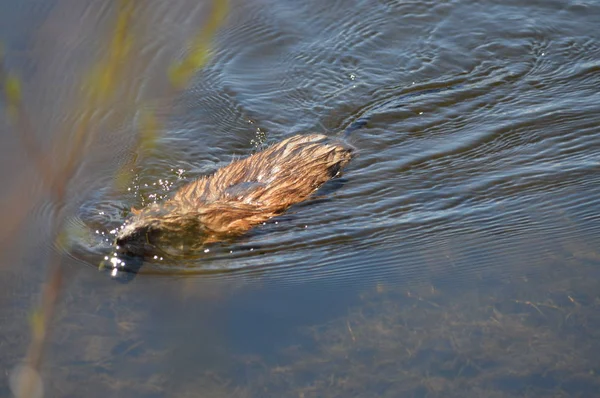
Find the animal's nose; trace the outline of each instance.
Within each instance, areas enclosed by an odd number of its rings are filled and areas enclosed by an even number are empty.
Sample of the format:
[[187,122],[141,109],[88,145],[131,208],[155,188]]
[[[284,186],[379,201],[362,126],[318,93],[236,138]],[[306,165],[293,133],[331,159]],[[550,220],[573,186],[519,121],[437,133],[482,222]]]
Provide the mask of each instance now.
[[114,243],[117,247],[117,249],[123,248],[128,245],[128,241],[129,239],[122,237],[117,237]]
[[128,236],[124,237],[119,237],[114,241],[115,246],[115,250],[117,254],[124,255],[134,255],[134,256],[139,254],[135,242]]
[[124,253],[135,253],[137,247],[145,241],[145,230],[134,229],[129,231],[124,231],[116,237],[115,242],[117,252]]
[[115,247],[117,251],[123,251],[128,245],[128,239],[127,239],[123,237],[117,237],[114,242]]

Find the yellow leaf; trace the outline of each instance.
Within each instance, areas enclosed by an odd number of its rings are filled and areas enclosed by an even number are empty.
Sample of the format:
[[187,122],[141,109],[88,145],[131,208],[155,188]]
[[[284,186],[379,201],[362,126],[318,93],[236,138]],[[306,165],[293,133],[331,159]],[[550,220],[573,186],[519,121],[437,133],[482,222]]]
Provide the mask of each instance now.
[[30,314],[30,319],[32,330],[33,337],[37,339],[41,339],[44,336],[45,332],[44,316],[41,309],[36,309]]
[[6,78],[5,85],[5,93],[8,111],[9,115],[12,117],[16,117],[19,111],[22,95],[21,84],[20,80],[14,75],[10,75]]
[[142,111],[139,122],[140,136],[139,146],[144,150],[149,150],[154,148],[156,144],[158,138],[159,124],[155,114],[149,111]]

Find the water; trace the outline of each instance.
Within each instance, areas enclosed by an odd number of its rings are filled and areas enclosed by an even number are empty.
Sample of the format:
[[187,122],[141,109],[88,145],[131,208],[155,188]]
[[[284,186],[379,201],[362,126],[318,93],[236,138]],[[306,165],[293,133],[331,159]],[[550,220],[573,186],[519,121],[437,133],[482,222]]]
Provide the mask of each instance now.
[[[101,133],[71,179],[64,208],[56,205],[18,139],[14,124],[2,118],[2,272],[0,297],[2,369],[8,373],[23,356],[29,340],[27,318],[38,297],[52,253],[59,253],[67,276],[43,368],[46,396],[265,396],[282,397],[593,396],[600,388],[599,304],[600,82],[600,4],[581,1],[318,1],[253,0],[232,2],[229,16],[216,37],[212,59],[183,93],[169,95],[163,71],[205,21],[210,5],[181,2],[169,8],[152,2],[137,8],[142,50],[130,77],[135,97],[93,127]],[[180,261],[154,261],[144,266],[131,284],[118,284],[95,268],[111,251],[109,231],[122,223],[127,210],[163,198],[189,180],[212,171],[267,144],[301,132],[321,132],[334,136],[360,117],[369,117],[368,126],[354,132],[350,140],[359,153],[341,178],[324,187],[319,196],[233,242],[213,245],[207,253]],[[27,2],[2,4],[0,28],[9,68],[20,72],[36,138],[58,163],[67,151],[59,129],[76,118],[78,83],[86,74],[116,15],[111,2]],[[135,148],[135,125],[128,104],[142,107],[163,111],[159,104],[169,103],[156,147],[130,166]],[[68,244],[54,244],[56,220],[64,221]],[[114,183],[121,170],[135,170],[124,187]],[[0,383],[2,395],[8,394],[7,378]]]

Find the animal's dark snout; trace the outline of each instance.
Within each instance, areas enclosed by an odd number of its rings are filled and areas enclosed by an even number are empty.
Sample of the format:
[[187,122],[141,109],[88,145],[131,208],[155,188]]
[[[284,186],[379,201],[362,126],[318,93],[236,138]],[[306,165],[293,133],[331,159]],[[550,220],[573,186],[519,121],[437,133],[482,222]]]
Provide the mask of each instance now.
[[123,236],[119,237],[115,240],[116,248],[118,252],[126,253],[130,252],[133,246],[132,237],[128,235],[127,236]]
[[133,228],[125,227],[115,239],[115,246],[116,252],[120,255],[136,257],[142,257],[142,258],[154,255],[160,252],[160,250],[163,234],[162,230],[150,226],[144,225]]
[[128,231],[118,236],[115,241],[116,247],[117,252],[121,254],[137,256],[143,255],[145,247],[147,243],[148,238],[146,229],[138,228],[132,231]]
[[134,236],[130,235],[123,235],[125,236],[121,236],[117,237],[116,242],[115,240],[116,245],[122,248],[128,247],[129,246],[133,244],[139,237]]
[[147,232],[145,228],[130,228],[128,229],[122,229],[115,239],[114,244],[115,252],[114,256],[110,261],[110,265],[106,267],[109,272],[111,279],[115,280],[122,283],[128,283],[134,280],[136,275],[143,265],[145,252],[148,250],[147,244],[145,243]]

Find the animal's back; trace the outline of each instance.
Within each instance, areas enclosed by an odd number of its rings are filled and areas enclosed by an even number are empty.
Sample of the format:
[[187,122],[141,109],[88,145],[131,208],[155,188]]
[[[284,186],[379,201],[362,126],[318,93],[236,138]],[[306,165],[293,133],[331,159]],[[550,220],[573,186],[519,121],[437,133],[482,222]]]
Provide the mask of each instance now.
[[352,148],[319,134],[293,136],[247,158],[236,161],[218,170],[212,175],[201,178],[184,186],[170,199],[162,203],[157,203],[135,212],[118,233],[116,242],[120,250],[125,253],[144,256],[153,253],[157,247],[165,248],[182,242],[185,237],[192,237],[191,247],[200,247],[204,244],[222,240],[228,237],[243,234],[253,226],[285,211],[289,206],[305,200],[324,183],[336,175],[352,158]]
[[220,169],[212,175],[193,182],[181,188],[171,201],[187,204],[191,208],[202,208],[204,213],[203,222],[213,232],[228,232],[243,231],[280,213],[292,205],[305,200],[324,183],[336,175],[352,159],[352,148],[339,142],[331,141],[327,136],[319,134],[293,136],[247,158],[236,161]]

